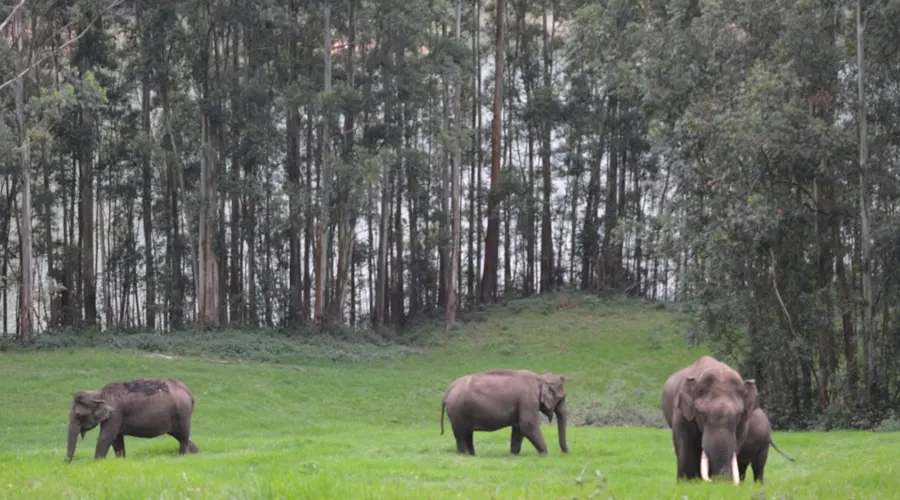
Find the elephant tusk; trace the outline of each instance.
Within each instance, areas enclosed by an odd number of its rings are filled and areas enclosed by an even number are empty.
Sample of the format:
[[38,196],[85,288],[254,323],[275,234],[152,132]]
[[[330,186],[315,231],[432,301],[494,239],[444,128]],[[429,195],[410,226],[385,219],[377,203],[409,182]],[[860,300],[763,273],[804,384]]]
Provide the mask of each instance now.
[[701,456],[700,469],[701,478],[705,481],[710,481],[709,474],[709,459],[704,449]]
[[740,484],[740,477],[737,458],[737,453],[735,453],[732,458],[731,463],[731,469],[733,484],[737,486]]

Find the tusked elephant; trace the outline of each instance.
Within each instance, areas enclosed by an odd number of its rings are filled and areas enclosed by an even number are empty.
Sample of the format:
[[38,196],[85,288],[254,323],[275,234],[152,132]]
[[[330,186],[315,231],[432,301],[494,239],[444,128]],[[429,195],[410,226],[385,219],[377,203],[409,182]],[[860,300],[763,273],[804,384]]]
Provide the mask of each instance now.
[[768,417],[761,408],[756,408],[749,419],[746,438],[738,454],[738,467],[741,481],[745,480],[745,475],[748,464],[753,470],[754,480],[763,483],[764,470],[768,455],[769,444],[780,454],[789,461],[794,462],[794,459],[788,456],[777,447],[771,437],[771,427]]
[[710,356],[703,356],[692,364],[674,373],[665,383],[662,395],[662,411],[671,431],[677,462],[677,479],[695,479],[699,477],[706,481],[710,480],[710,474],[728,476],[735,485],[740,483],[737,454],[744,442],[750,417],[759,404],[758,391],[754,379],[743,380],[739,373],[724,363]]
[[457,453],[475,455],[473,436],[474,431],[493,431],[506,427],[512,427],[510,449],[512,454],[518,455],[524,438],[528,439],[542,456],[547,454],[547,447],[540,428],[540,414],[544,413],[552,423],[554,412],[557,418],[559,444],[562,451],[567,454],[566,429],[568,414],[566,403],[565,376],[549,373],[539,374],[526,370],[495,370],[466,375],[458,378],[450,384],[442,400],[441,417],[441,434],[444,434],[444,416],[445,408],[457,443]]
[[124,435],[150,439],[168,433],[180,442],[179,454],[199,452],[195,443],[190,440],[191,420],[195,402],[190,391],[182,382],[171,379],[140,379],[134,381],[110,383],[98,391],[80,391],[75,393],[69,415],[68,440],[66,463],[73,459],[79,431],[83,440],[86,432],[100,424],[100,434],[97,442],[94,459],[105,458],[111,444],[117,457],[125,457]]

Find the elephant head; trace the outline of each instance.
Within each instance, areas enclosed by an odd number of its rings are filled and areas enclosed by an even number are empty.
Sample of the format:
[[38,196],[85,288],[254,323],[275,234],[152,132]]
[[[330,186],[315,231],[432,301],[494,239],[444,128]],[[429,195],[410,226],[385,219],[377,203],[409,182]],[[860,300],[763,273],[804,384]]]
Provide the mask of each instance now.
[[79,391],[74,394],[72,406],[69,413],[68,440],[66,462],[71,461],[75,451],[78,433],[84,438],[85,433],[109,418],[114,409],[102,396],[100,392],[86,391]]
[[551,423],[555,412],[557,419],[559,442],[562,452],[568,452],[568,448],[566,440],[567,413],[566,400],[566,392],[564,384],[568,379],[563,375],[555,375],[548,372],[539,376],[540,387],[539,396],[540,411],[547,416]]
[[749,419],[755,409],[759,407],[759,396],[754,379],[743,380],[737,372],[724,365],[720,365],[706,370],[694,376],[687,376],[675,398],[675,403],[687,421],[694,421],[702,434],[700,472],[702,479],[708,481],[711,474],[729,476],[735,484],[739,483],[737,453],[745,438]]

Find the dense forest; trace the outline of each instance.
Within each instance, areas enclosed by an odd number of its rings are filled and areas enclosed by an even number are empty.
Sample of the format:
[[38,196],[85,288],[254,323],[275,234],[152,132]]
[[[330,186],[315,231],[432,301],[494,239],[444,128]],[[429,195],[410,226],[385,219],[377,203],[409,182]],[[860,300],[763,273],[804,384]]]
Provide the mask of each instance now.
[[690,335],[743,362],[741,372],[755,377],[781,425],[801,426],[822,414],[839,426],[870,426],[900,402],[900,274],[900,183],[900,1],[662,0],[264,0],[248,3],[225,0],[4,0],[0,13],[0,265],[3,332],[26,343],[37,335],[90,329],[163,331],[226,326],[249,329],[396,328],[422,317],[441,317],[452,326],[458,313],[499,299],[565,290],[679,303],[694,320]]

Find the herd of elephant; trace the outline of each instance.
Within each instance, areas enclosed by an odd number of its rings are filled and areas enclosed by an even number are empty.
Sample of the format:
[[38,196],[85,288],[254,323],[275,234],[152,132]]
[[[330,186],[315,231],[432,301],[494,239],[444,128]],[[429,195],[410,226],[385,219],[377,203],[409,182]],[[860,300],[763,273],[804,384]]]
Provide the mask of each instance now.
[[[708,482],[712,476],[727,476],[737,485],[743,480],[748,464],[752,468],[755,481],[762,482],[770,444],[787,459],[793,461],[772,442],[770,421],[759,405],[759,396],[754,379],[743,379],[737,371],[713,357],[703,356],[695,362],[671,375],[664,385],[661,404],[664,417],[670,428],[677,462],[677,479],[701,479]],[[566,377],[549,373],[540,374],[527,370],[495,370],[461,376],[452,382],[445,392],[441,407],[441,435],[444,431],[445,410],[457,444],[457,453],[475,455],[473,431],[492,431],[511,427],[510,451],[517,456],[526,437],[542,456],[548,451],[540,426],[540,415],[544,414],[550,421],[556,416],[560,449],[568,454],[566,427],[568,419]],[[142,379],[108,384],[98,391],[75,392],[69,415],[68,441],[66,461],[72,461],[78,436],[100,425],[94,459],[105,458],[111,445],[117,457],[125,457],[124,436],[151,438],[167,434],[179,440],[179,454],[198,453],[198,446],[189,438],[195,398],[182,382],[171,379]]]

